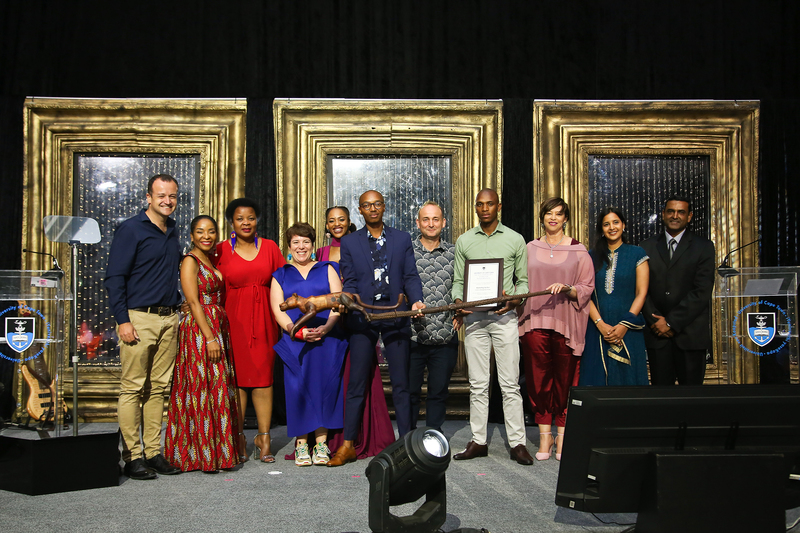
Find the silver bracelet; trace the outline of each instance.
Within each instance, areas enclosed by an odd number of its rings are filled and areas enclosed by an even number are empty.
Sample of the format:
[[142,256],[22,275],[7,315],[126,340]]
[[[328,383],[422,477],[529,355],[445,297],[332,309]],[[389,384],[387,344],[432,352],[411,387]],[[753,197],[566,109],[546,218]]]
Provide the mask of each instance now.
[[213,338],[213,339],[206,341],[206,345],[208,345],[214,342],[219,342],[217,338]]

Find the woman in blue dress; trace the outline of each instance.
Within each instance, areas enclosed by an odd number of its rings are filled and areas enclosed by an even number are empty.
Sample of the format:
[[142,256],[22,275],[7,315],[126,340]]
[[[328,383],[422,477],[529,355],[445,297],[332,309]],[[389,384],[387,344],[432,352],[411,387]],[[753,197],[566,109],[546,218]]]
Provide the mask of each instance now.
[[647,360],[643,332],[645,325],[641,312],[646,296],[649,282],[648,257],[643,249],[637,246],[626,244],[625,217],[621,211],[613,207],[604,209],[599,215],[596,231],[597,236],[594,248],[590,251],[595,271],[595,289],[590,306],[590,321],[586,335],[586,342],[580,368],[579,385],[648,385]]
[[[337,265],[326,261],[316,262],[314,256],[315,230],[307,223],[296,223],[287,230],[287,238],[290,251],[289,262],[273,274],[270,298],[272,310],[278,324],[283,331],[282,337],[275,346],[275,351],[284,363],[288,436],[296,436],[295,463],[299,466],[326,465],[331,455],[326,444],[328,429],[343,428],[343,393],[342,389],[343,369],[347,342],[341,335],[341,330],[334,327],[339,315],[332,311],[321,311],[299,331],[294,339],[289,337],[294,324],[303,314],[299,309],[280,311],[280,304],[294,293],[305,297],[342,291]],[[308,440],[312,433],[315,442],[313,450],[309,450]]]

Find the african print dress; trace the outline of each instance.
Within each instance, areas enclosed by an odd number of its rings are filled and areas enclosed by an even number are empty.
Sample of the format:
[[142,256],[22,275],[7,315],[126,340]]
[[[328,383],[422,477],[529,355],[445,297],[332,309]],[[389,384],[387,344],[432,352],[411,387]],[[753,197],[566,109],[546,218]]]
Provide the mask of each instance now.
[[210,363],[207,358],[206,340],[191,313],[186,314],[180,323],[179,336],[179,347],[173,377],[166,437],[165,455],[169,462],[185,471],[197,470],[210,471],[232,467],[239,463],[238,415],[234,369],[230,356],[230,343],[228,319],[223,306],[224,285],[217,275],[194,256],[189,253],[186,260],[190,257],[199,263],[198,284],[199,297],[209,325],[217,338],[222,340],[223,355],[219,363]]

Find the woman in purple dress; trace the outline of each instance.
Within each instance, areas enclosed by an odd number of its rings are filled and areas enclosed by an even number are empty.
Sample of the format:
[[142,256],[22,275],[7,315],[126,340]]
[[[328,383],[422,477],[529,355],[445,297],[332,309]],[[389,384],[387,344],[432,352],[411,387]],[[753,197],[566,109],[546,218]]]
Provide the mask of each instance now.
[[[296,437],[295,462],[298,466],[327,465],[330,453],[326,443],[329,429],[343,427],[343,395],[342,374],[347,343],[336,326],[338,315],[335,311],[321,311],[296,334],[295,338],[290,337],[294,323],[304,314],[298,309],[282,311],[279,306],[291,293],[306,297],[341,291],[341,282],[335,264],[325,261],[318,262],[313,259],[314,229],[306,223],[296,223],[288,229],[287,236],[290,252],[290,262],[277,270],[273,275],[270,296],[272,311],[283,333],[274,349],[284,364],[284,380],[286,392],[287,434]],[[315,443],[312,453],[309,449],[308,438],[313,432]]]

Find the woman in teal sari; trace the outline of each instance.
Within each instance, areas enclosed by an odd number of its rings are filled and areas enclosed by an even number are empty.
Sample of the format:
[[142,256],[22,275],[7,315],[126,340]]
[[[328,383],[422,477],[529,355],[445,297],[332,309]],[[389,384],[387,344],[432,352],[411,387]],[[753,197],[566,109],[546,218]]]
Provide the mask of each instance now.
[[626,243],[624,214],[616,208],[607,208],[598,215],[596,244],[590,252],[595,267],[595,289],[590,306],[590,323],[587,329],[585,347],[580,368],[579,385],[649,385],[643,329],[645,325],[641,312],[646,296],[649,282],[648,257],[643,249]]

